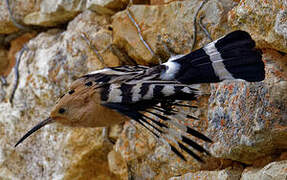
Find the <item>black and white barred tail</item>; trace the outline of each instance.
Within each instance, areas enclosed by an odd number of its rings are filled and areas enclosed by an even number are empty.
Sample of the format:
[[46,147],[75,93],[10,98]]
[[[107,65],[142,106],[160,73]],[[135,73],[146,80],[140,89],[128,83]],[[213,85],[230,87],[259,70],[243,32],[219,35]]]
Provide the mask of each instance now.
[[204,47],[177,59],[174,59],[163,64],[167,69],[161,73],[161,80],[176,80],[182,83],[188,84],[193,83],[203,83],[218,82],[226,80],[242,79],[251,82],[258,81],[262,81],[265,77],[264,65],[261,54],[255,47],[255,43],[247,32],[238,30],[227,35],[204,46]]
[[[95,90],[100,89],[101,99],[102,105],[117,111],[122,114],[131,118],[147,129],[157,137],[161,137],[169,143],[172,151],[185,160],[183,153],[184,151],[199,161],[202,161],[201,156],[194,152],[192,148],[201,154],[209,154],[207,151],[188,136],[192,136],[207,142],[212,142],[208,137],[190,127],[184,125],[187,119],[198,119],[192,115],[179,112],[175,107],[187,107],[196,108],[181,103],[180,100],[195,100],[200,93],[195,83],[204,83],[219,82],[225,80],[241,79],[251,82],[260,81],[265,78],[264,64],[260,52],[255,49],[255,44],[248,33],[241,31],[235,31],[187,55],[181,55],[174,57],[167,62],[151,68],[144,66],[125,66],[110,68],[106,68],[102,70],[93,72],[82,77],[87,84],[90,81],[96,82]],[[177,117],[177,121],[173,120],[172,116]]]

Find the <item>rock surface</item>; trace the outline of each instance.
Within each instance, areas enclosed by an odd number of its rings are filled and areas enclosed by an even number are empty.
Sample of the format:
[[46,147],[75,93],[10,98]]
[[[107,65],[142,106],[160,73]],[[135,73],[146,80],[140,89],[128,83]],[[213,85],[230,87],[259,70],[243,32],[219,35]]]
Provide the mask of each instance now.
[[33,12],[29,14],[24,17],[24,23],[28,25],[47,26],[54,26],[68,22],[68,21],[73,19],[76,15],[85,9],[85,1],[81,0],[64,1],[54,0],[42,0],[40,6],[40,10],[38,11]]
[[0,75],[4,75],[6,70],[8,67],[9,66],[8,53],[7,49],[3,47],[0,47]]
[[[286,1],[244,0],[240,1],[218,0],[210,0],[204,4],[197,17],[197,29],[195,48],[199,48],[210,41],[201,28],[198,22],[202,23],[210,33],[211,37],[215,39],[235,29],[247,30],[263,50],[263,58],[266,65],[266,79],[258,83],[236,82],[226,82],[201,86],[204,95],[195,102],[187,102],[201,107],[194,110],[182,107],[181,111],[192,111],[201,119],[197,121],[185,122],[214,140],[214,144],[201,144],[212,152],[213,157],[205,157],[207,164],[201,164],[193,159],[183,162],[160,140],[155,139],[151,134],[132,121],[109,128],[70,128],[55,124],[47,126],[32,136],[17,148],[13,147],[17,140],[34,125],[47,117],[54,103],[73,80],[89,71],[100,69],[106,66],[114,66],[126,64],[157,64],[160,60],[164,61],[173,54],[189,53],[193,44],[194,16],[201,1],[152,0],[148,1],[132,1],[138,5],[126,6],[129,2],[125,0],[93,1],[63,1],[57,0],[28,1],[22,4],[18,1],[12,6],[17,22],[41,26],[56,26],[60,23],[69,23],[65,29],[48,29],[43,32],[34,32],[19,36],[5,45],[4,54],[10,64],[25,42],[29,49],[23,53],[19,69],[20,75],[19,83],[12,105],[8,100],[13,89],[14,74],[10,73],[7,79],[9,86],[0,86],[0,179],[169,179],[268,179],[286,179],[287,115],[287,87],[286,22]],[[8,18],[8,12],[2,0],[0,4],[0,33],[8,34],[17,31]],[[5,34],[0,39],[10,39]]]
[[89,9],[94,11],[100,14],[109,14],[111,15],[116,13],[116,12],[125,8],[129,2],[128,0],[88,0],[86,4],[87,9]]
[[267,165],[263,168],[262,169],[256,168],[247,168],[243,171],[241,179],[242,180],[267,179],[278,180],[282,180],[287,179],[287,162],[286,160],[284,161],[280,161],[271,163]]
[[[41,34],[27,43],[28,50],[22,55],[19,71],[20,74],[19,85],[14,98],[14,107],[8,102],[3,101],[0,105],[0,113],[1,119],[0,126],[1,137],[1,166],[0,177],[3,178],[9,177],[23,179],[70,179],[76,177],[86,179],[92,177],[95,179],[114,179],[118,177],[109,171],[107,158],[108,152],[112,150],[112,146],[106,139],[106,135],[101,128],[68,128],[57,125],[48,126],[37,133],[28,140],[26,144],[21,145],[16,149],[13,147],[16,141],[29,129],[37,123],[47,117],[50,110],[55,101],[65,90],[69,83],[89,70],[93,70],[102,67],[92,49],[88,46],[86,40],[82,39],[82,34],[89,34],[87,41],[91,41],[90,45],[93,46],[99,45],[99,53],[108,46],[111,38],[102,38],[102,31],[107,31],[108,17],[100,16],[93,12],[87,11],[80,15],[70,24],[65,32],[55,29]],[[11,93],[12,83],[4,90]],[[8,78],[9,82],[13,82],[13,74],[10,74]],[[108,50],[104,50],[103,56],[109,56]],[[113,61],[111,65],[107,60],[109,66],[116,65],[117,61]],[[98,61],[98,67],[92,65],[94,61]]]
[[26,33],[10,41],[10,48],[8,53],[7,60],[9,60],[9,65],[8,63],[7,69],[6,67],[3,75],[6,76],[10,73],[16,62],[16,57],[17,59],[18,54],[17,54],[29,40],[36,36],[36,33],[34,32],[30,32],[32,33]]
[[[78,15],[78,14],[86,9],[89,9],[98,13],[111,15],[120,10],[124,9],[127,5],[129,1],[127,0],[96,0],[98,1],[92,0],[73,0],[69,1],[55,0],[45,0],[37,1],[29,0],[27,1],[11,1],[10,5],[13,17],[15,18],[16,22],[25,26],[32,26],[30,25],[41,27],[52,27],[61,25],[66,23],[71,20]],[[6,4],[6,0],[0,1],[0,34],[8,34],[13,33],[19,30],[12,21],[7,8]]]
[[186,180],[190,179],[203,180],[240,180],[243,169],[243,168],[239,166],[240,167],[230,167],[222,170],[212,171],[200,171],[193,173],[188,173],[184,175],[183,176],[170,178],[169,180]]
[[[40,7],[39,1],[29,0],[25,0],[27,1],[10,1],[10,5],[13,16],[18,23],[23,23],[23,19],[26,15],[35,11],[37,11],[41,8]],[[7,10],[6,0],[4,0],[0,2],[0,34],[8,34],[13,33],[19,30],[12,22],[10,17],[8,9]]]
[[240,2],[238,6],[229,12],[229,23],[233,28],[245,30],[252,34],[252,36],[257,42],[259,46],[264,48],[269,47],[287,53],[287,33],[286,35],[287,27],[287,15],[286,8],[287,10],[287,5],[286,1],[282,0],[276,1],[254,0],[245,0]]
[[[201,1],[176,1],[165,5],[159,6],[132,6],[127,10],[120,12],[113,16],[113,20],[112,24],[114,29],[114,44],[124,49],[128,54],[131,57],[138,63],[143,64],[154,64],[158,63],[160,59],[166,60],[171,54],[181,54],[190,52],[193,44],[194,18],[196,11],[199,7]],[[217,38],[228,32],[228,28],[223,29],[226,24],[224,13],[224,11],[230,9],[234,4],[225,5],[220,1],[212,1],[207,2],[200,14],[204,14],[203,23],[208,26],[213,38]],[[198,31],[197,38],[199,42],[196,47],[200,47],[209,41],[201,31]],[[141,33],[142,39],[140,38],[139,33]],[[140,29],[140,32],[137,27],[137,25]]]
[[211,95],[209,99],[209,108],[208,112],[209,116],[209,136],[214,138],[216,142],[212,145],[211,149],[215,156],[223,158],[230,159],[248,164],[252,164],[257,159],[273,153],[279,149],[284,150],[287,146],[287,123],[286,119],[287,109],[287,98],[286,94],[287,86],[286,56],[281,55],[275,51],[265,50],[263,58],[265,62],[266,77],[265,81],[258,83],[236,82],[224,82],[211,85]]

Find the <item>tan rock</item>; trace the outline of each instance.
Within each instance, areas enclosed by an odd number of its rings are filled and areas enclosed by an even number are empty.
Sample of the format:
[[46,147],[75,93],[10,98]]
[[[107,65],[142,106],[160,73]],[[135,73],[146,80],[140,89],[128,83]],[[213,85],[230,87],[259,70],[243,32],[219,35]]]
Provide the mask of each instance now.
[[108,134],[109,138],[113,139],[117,139],[120,135],[123,129],[123,128],[122,124],[118,124],[120,125],[117,125],[110,127],[109,132],[109,136]]
[[[25,16],[30,13],[35,11],[39,10],[39,1],[29,0],[25,1],[10,1],[10,5],[13,15],[17,22],[21,24],[24,17]],[[18,31],[18,28],[13,24],[9,15],[7,7],[5,2],[4,0],[0,2],[0,34],[9,34]]]
[[118,152],[114,151],[110,151],[108,155],[108,160],[110,172],[114,172],[113,173],[121,176],[121,179],[128,179],[128,170],[126,162],[122,159],[122,157]]
[[120,178],[109,171],[108,163],[107,159],[108,153],[111,149],[111,144],[105,144],[105,138],[102,134],[101,128],[77,128],[73,130],[71,135],[70,135],[68,143],[67,142],[65,152],[69,151],[73,157],[70,157],[70,163],[66,171],[63,179],[68,179],[66,180],[72,179],[76,177],[80,179],[118,179]]
[[171,180],[188,180],[192,179],[201,180],[240,180],[243,169],[242,167],[230,167],[222,170],[212,171],[200,171],[193,173],[188,173],[179,177],[175,177],[168,179]]
[[[191,51],[193,37],[193,21],[195,12],[198,8],[201,1],[176,1],[162,6],[153,6],[135,5],[130,7],[129,11],[131,16],[139,27],[142,36],[147,45],[146,46],[140,38],[138,30],[128,14],[127,10],[118,13],[112,17],[113,21],[114,37],[114,43],[121,48],[127,51],[128,55],[134,59],[138,64],[155,64],[159,62],[159,57],[166,60],[170,55],[170,52],[167,52],[165,46],[172,51],[171,53],[180,54],[192,52]],[[216,38],[222,35],[226,32],[226,17],[225,10],[232,7],[223,6],[220,2],[211,0],[213,1],[208,1],[202,10],[200,14],[205,15],[203,22],[211,33],[214,38]],[[204,34],[198,27],[197,39],[198,39],[197,47],[201,46],[209,41]]]
[[287,4],[283,1],[279,1],[249,0],[241,1],[238,6],[229,12],[229,16],[228,21],[232,28],[245,30],[252,34],[252,37],[258,42],[258,46],[266,48],[267,47],[275,49],[286,53],[287,51],[287,16],[286,10],[287,8]]
[[283,161],[273,162],[269,164],[262,168],[257,168],[249,167],[244,170],[241,177],[241,180],[282,180],[287,179],[287,160]]
[[28,25],[47,26],[47,27],[51,26],[55,26],[67,22],[75,17],[79,12],[75,12],[59,11],[52,13],[45,13],[38,11],[39,12],[35,12],[31,13],[24,17],[24,23]]
[[81,0],[66,1],[54,0],[43,0],[40,5],[40,9],[38,11],[34,11],[25,16],[23,20],[25,24],[30,25],[44,26],[48,27],[50,26],[54,26],[68,22],[68,21],[73,19],[74,17],[85,9],[85,1]]
[[[41,33],[27,43],[29,50],[23,54],[19,68],[20,79],[18,87],[15,94],[13,108],[9,102],[0,102],[0,177],[10,177],[16,179],[118,179],[119,175],[113,174],[109,169],[108,158],[108,154],[112,149],[112,144],[107,141],[107,134],[103,133],[102,128],[73,128],[65,127],[56,124],[45,127],[15,149],[14,146],[18,139],[33,126],[48,116],[50,110],[59,96],[66,91],[69,84],[76,78],[84,74],[89,70],[95,70],[103,65],[96,59],[92,49],[82,37],[82,34],[87,34],[92,45],[96,47],[101,54],[105,57],[105,53],[110,52],[106,48],[112,40],[111,35],[108,30],[109,25],[109,18],[105,16],[101,16],[93,12],[86,11],[71,22],[65,32],[56,29]],[[12,83],[7,87],[1,87],[1,90],[7,91],[8,98],[12,88]],[[8,82],[13,82],[14,74],[10,73],[8,77]],[[88,62],[93,58],[97,67]],[[19,44],[24,42],[23,37]]]
[[81,45],[80,49],[86,53],[88,71],[92,71],[95,70],[100,69],[106,66],[117,66],[121,64],[120,58],[116,55],[111,47],[113,39],[112,36],[112,31],[108,29],[110,29],[110,17],[105,15],[101,16],[94,12],[87,10],[78,16],[69,24],[68,29],[69,33],[66,34],[68,44],[67,47],[72,54],[76,54],[75,50],[70,48],[70,44],[72,44],[79,41]]
[[42,0],[40,6],[40,11],[44,13],[54,13],[60,11],[75,12],[79,12],[84,10],[85,8],[85,0],[71,0],[67,1],[57,0]]
[[7,69],[9,65],[8,53],[7,49],[0,47],[0,75],[4,75],[4,74]]
[[86,8],[101,14],[107,14],[111,15],[115,13],[120,10],[125,8],[129,2],[128,0],[88,0],[86,4]]
[[[230,167],[230,159],[257,166],[273,161],[273,154],[286,150],[286,108],[287,97],[285,93],[287,89],[286,56],[269,49],[264,51],[264,60],[266,64],[266,81],[259,83],[233,82],[226,82],[211,85],[211,95],[208,94],[210,87],[202,86],[205,95],[194,103],[201,107],[193,112],[200,117],[201,121],[191,121],[185,122],[213,139],[215,143],[211,145],[199,143],[211,151],[215,157],[205,158],[208,163],[202,164],[191,158],[185,163],[177,157],[164,142],[156,139],[148,132],[132,121],[125,124],[121,133],[121,126],[111,128],[109,134],[103,132],[101,128],[94,129],[72,128],[63,127],[59,125],[51,125],[44,128],[15,149],[14,144],[25,132],[38,122],[47,117],[51,107],[56,100],[73,80],[89,71],[100,69],[106,65],[111,66],[121,65],[126,58],[125,52],[138,63],[145,64],[153,64],[158,63],[158,56],[166,60],[170,55],[164,47],[165,44],[174,54],[191,52],[193,28],[193,17],[198,6],[201,1],[181,1],[158,6],[135,5],[130,8],[130,13],[139,26],[144,39],[152,50],[147,49],[139,37],[138,31],[135,25],[128,16],[127,11],[117,13],[112,17],[113,22],[111,27],[110,16],[87,11],[80,14],[69,24],[66,31],[58,30],[52,30],[41,33],[28,42],[29,51],[23,54],[20,66],[20,83],[15,95],[13,108],[8,102],[0,102],[0,178],[21,179],[126,179],[130,177],[137,179],[164,179],[189,172],[197,172],[184,175],[182,178],[204,177],[209,178],[238,179],[243,168],[237,169]],[[209,0],[198,15],[205,15],[202,21],[214,40],[232,29],[227,24],[227,13],[236,3],[226,0]],[[82,11],[84,6],[82,1],[55,1],[41,1],[41,9],[27,13],[28,17],[36,13],[35,23],[43,24],[58,23],[53,21],[53,13],[66,12],[63,17]],[[275,32],[281,36],[285,36],[284,12],[280,10],[275,23]],[[210,41],[198,27],[196,49]],[[270,165],[265,171],[269,173],[268,169],[284,169],[283,165]],[[12,86],[6,87],[0,87],[1,91],[11,92]],[[117,141],[113,147],[107,140],[107,136]],[[246,174],[255,174],[262,170],[247,170]],[[8,81],[13,83],[13,73],[9,74]],[[191,112],[187,107],[179,110]],[[274,177],[285,177],[280,175],[274,173]],[[248,20],[245,28],[250,28]],[[139,2],[134,3],[150,3],[149,1]],[[23,42],[19,40],[19,49]],[[68,21],[72,16],[62,21]],[[16,42],[12,49],[16,49]],[[40,19],[43,15],[48,17]],[[264,161],[259,160],[266,157]],[[240,6],[245,2],[241,1]]]
[[211,146],[211,150],[216,157],[231,159],[248,164],[252,164],[258,159],[273,154],[274,152],[283,151],[287,145],[287,136],[286,111],[287,99],[286,92],[287,88],[286,55],[282,55],[273,50],[266,50],[263,55],[263,59],[266,63],[266,79],[262,82],[257,83],[237,82],[224,82],[211,85],[211,95],[209,99],[209,107],[208,111],[209,119],[209,125],[208,132],[210,132],[209,137],[213,137],[215,143]]
[[181,0],[151,0],[150,4],[151,2],[151,5],[158,5],[167,4],[174,1],[183,1]]
[[23,48],[24,44],[28,42],[31,39],[36,36],[36,33],[34,32],[30,32],[32,33],[26,33],[20,36],[15,39],[13,39],[10,43],[10,48],[8,53],[9,65],[5,70],[4,75],[6,76],[10,73],[16,62],[17,53]]
[[135,4],[150,4],[151,0],[132,0],[132,3]]

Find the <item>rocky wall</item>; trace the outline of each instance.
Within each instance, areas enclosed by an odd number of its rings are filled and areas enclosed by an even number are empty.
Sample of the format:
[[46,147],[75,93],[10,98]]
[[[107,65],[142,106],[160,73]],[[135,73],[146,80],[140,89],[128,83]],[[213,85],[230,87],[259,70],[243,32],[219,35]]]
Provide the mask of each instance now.
[[[0,4],[0,75],[6,78],[7,84],[1,83],[0,94],[0,179],[152,179],[279,179],[287,179],[287,54],[287,3],[283,0],[274,1],[256,0],[208,0],[196,14],[202,0],[155,0],[130,2],[126,0],[88,1],[76,0],[68,1],[54,0],[22,1],[14,0],[9,2],[14,19],[29,30],[19,29],[13,22],[4,0]],[[259,83],[237,82],[225,82],[200,86],[204,94],[194,103],[200,107],[194,112],[201,120],[186,122],[213,139],[213,144],[201,144],[211,152],[212,156],[207,159],[205,165],[191,158],[184,162],[174,155],[168,147],[132,121],[107,128],[72,128],[54,124],[44,127],[16,148],[14,146],[18,139],[33,126],[47,117],[54,103],[73,81],[85,73],[108,66],[116,66],[126,64],[142,64],[151,66],[167,60],[171,55],[191,52],[193,45],[196,49],[211,41],[200,26],[204,25],[212,39],[216,39],[233,30],[240,29],[249,32],[263,52],[263,59],[265,63],[266,79]],[[16,76],[12,68],[19,59],[19,83],[12,101],[10,100],[13,90]],[[194,37],[195,24],[198,31]],[[194,23],[194,18],[197,13],[197,23]],[[184,107],[181,111],[190,111]]]

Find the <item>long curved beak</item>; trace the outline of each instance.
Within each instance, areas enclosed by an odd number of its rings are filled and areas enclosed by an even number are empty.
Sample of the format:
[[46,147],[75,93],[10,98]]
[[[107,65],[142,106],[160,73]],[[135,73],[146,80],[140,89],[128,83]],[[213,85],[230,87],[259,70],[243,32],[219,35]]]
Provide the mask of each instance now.
[[53,122],[55,120],[50,117],[42,121],[38,124],[35,126],[30,130],[16,143],[14,147],[16,147],[28,137],[35,132],[44,126]]

